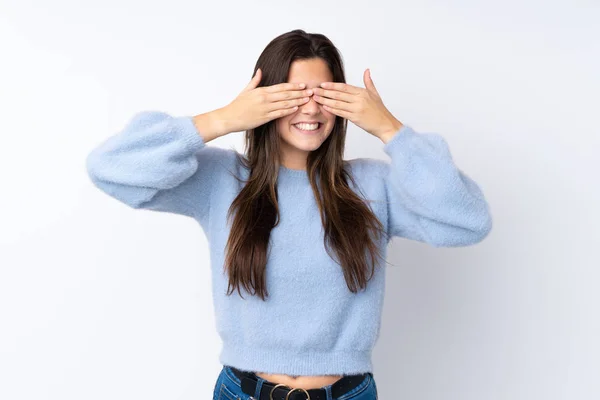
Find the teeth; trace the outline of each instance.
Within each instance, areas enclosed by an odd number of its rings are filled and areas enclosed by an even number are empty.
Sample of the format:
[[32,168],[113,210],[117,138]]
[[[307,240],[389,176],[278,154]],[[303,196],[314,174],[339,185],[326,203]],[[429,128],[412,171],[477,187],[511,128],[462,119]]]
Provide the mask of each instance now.
[[313,124],[299,123],[301,124],[297,124],[293,125],[295,126],[299,129],[307,131],[310,131],[318,129],[319,125],[318,123]]

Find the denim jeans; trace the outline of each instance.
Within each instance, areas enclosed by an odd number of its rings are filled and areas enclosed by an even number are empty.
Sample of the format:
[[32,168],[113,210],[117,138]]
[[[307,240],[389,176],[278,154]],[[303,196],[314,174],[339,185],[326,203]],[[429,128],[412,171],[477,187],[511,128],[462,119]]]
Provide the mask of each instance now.
[[[234,374],[228,366],[223,366],[215,385],[213,393],[213,400],[247,400],[258,399],[258,393],[251,395],[244,393],[241,388],[241,382],[238,377]],[[331,385],[321,387],[327,390],[327,400],[377,400],[377,389],[374,377],[372,373],[368,373],[364,380],[356,387],[339,397],[333,398],[331,394]],[[262,385],[266,381],[258,376],[259,383],[256,390],[259,391]]]

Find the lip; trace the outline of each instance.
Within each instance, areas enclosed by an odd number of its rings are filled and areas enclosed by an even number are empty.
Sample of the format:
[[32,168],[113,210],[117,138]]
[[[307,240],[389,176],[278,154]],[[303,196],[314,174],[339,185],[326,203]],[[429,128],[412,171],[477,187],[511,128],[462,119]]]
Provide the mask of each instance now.
[[302,123],[314,124],[315,123],[323,123],[320,121],[299,121],[294,123],[291,125]]
[[300,134],[311,135],[317,134],[321,132],[322,132],[324,125],[323,123],[319,122],[319,126],[316,130],[312,131],[304,131],[298,128],[293,124],[292,123],[292,128],[297,132],[302,133]]

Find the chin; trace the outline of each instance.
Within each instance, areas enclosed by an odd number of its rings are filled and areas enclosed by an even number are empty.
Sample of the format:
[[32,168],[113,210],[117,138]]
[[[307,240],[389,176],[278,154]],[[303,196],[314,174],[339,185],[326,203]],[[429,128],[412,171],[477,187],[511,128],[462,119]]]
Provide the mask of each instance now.
[[298,143],[293,141],[289,141],[287,145],[294,149],[300,151],[310,152],[316,150],[321,146],[322,142],[320,141],[316,143]]
[[313,137],[299,137],[295,135],[292,131],[290,134],[285,140],[289,146],[302,151],[313,151],[319,148],[325,140],[326,140],[327,136],[321,136],[321,135]]

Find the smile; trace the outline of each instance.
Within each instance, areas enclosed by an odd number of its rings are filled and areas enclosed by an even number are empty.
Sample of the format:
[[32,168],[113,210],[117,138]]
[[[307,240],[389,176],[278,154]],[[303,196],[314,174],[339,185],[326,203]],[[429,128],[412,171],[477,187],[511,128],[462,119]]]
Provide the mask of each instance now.
[[298,131],[304,133],[315,133],[320,131],[324,124],[320,123],[310,124],[303,123],[299,123],[301,124],[297,124],[291,125]]

